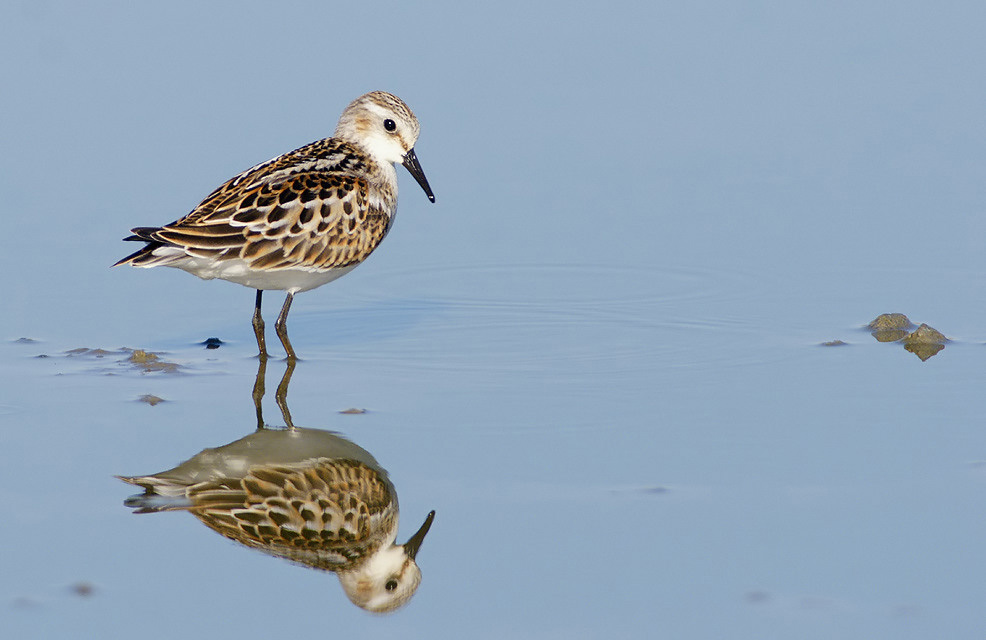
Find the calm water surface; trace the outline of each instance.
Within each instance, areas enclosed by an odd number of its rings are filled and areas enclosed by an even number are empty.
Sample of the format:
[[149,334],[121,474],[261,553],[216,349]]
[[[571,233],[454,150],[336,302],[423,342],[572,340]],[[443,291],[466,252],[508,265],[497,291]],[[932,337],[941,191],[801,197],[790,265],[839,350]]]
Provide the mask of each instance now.
[[[260,53],[258,41],[325,59],[321,41],[338,10],[296,6],[310,21],[224,10],[141,9],[142,15],[53,4],[20,6],[4,28],[6,100],[0,178],[7,195],[0,356],[0,490],[7,508],[0,532],[0,618],[11,637],[190,637],[318,633],[354,637],[981,638],[986,627],[984,360],[986,356],[984,90],[980,78],[982,9],[871,8],[637,8],[577,13],[548,9],[462,15],[457,7],[420,14],[398,7],[380,33],[382,48],[352,59],[353,77],[335,83]],[[113,476],[152,474],[253,433],[258,422],[251,394],[259,371],[251,329],[252,291],[171,271],[112,270],[128,227],[172,221],[234,172],[330,132],[343,105],[378,85],[406,98],[423,122],[418,154],[439,200],[431,206],[405,174],[396,229],[366,265],[328,287],[297,297],[291,315],[291,337],[300,357],[286,396],[296,426],[338,432],[380,464],[400,498],[400,543],[435,509],[437,516],[417,558],[424,578],[411,603],[393,615],[373,616],[350,604],[335,577],[247,549],[211,532],[186,512],[134,515],[122,502],[134,491]],[[862,327],[886,312],[902,312],[952,339],[925,362],[896,343],[879,343]],[[286,363],[270,361],[262,410],[269,426],[285,425],[273,395]],[[149,350],[178,369],[154,372],[133,364],[124,348]],[[258,99],[259,77],[310,99]],[[281,296],[267,294],[267,319],[271,326]],[[347,50],[361,41],[343,32],[334,43]],[[225,342],[213,351],[199,344],[212,336]]]

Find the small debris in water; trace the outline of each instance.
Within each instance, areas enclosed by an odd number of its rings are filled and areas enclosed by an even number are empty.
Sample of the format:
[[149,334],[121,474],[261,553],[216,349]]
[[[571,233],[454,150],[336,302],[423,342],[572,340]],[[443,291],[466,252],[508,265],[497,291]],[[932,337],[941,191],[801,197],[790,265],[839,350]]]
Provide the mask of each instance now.
[[201,343],[207,349],[218,349],[223,343],[218,337],[212,337],[207,339]]
[[136,366],[144,372],[158,372],[175,373],[179,369],[177,364],[161,360],[157,354],[139,349],[132,351],[128,361]]
[[899,313],[887,313],[880,315],[868,324],[867,328],[877,331],[881,331],[893,329],[911,329],[915,325],[909,320],[905,314]]
[[871,332],[871,335],[879,342],[896,342],[902,339],[908,335],[907,330],[901,329],[890,329],[886,330],[876,330]]
[[65,352],[69,357],[79,356],[83,355],[98,358],[102,358],[108,355],[114,355],[114,352],[102,349],[92,349],[79,347]]
[[[949,341],[942,333],[924,323],[917,327],[904,313],[885,313],[878,316],[865,327],[878,342],[900,342],[906,350],[916,355],[924,362],[941,351]],[[819,344],[827,347],[844,346],[848,344],[841,340],[830,340]]]
[[[140,349],[123,348],[112,350],[94,348],[79,347],[63,352],[64,356],[68,358],[89,359],[102,359],[111,360],[113,365],[101,364],[101,371],[109,375],[115,375],[120,366],[131,366],[143,373],[161,372],[168,373],[178,373],[180,366],[176,363],[163,360],[160,354]],[[48,357],[46,354],[36,357]]]
[[908,351],[915,354],[924,362],[942,350],[948,340],[942,333],[925,324],[921,324],[918,328],[903,339],[904,348]]
[[156,361],[159,359],[157,355],[151,352],[147,352],[138,348],[132,352],[129,359],[132,362],[136,364],[145,364]]
[[879,342],[895,342],[904,338],[914,326],[907,316],[901,313],[889,313],[880,315],[866,326],[871,331],[871,335]]
[[921,324],[918,328],[907,336],[904,340],[905,344],[933,344],[944,345],[948,340],[942,333],[931,327],[926,324]]
[[343,410],[339,411],[340,414],[351,415],[356,415],[368,413],[366,409],[358,408],[350,408]]
[[73,594],[79,597],[86,598],[91,596],[94,594],[95,588],[92,583],[82,581],[71,585],[70,589]]
[[167,401],[162,398],[152,394],[144,394],[138,398],[138,402],[143,402],[149,404],[150,406],[154,406],[159,403]]

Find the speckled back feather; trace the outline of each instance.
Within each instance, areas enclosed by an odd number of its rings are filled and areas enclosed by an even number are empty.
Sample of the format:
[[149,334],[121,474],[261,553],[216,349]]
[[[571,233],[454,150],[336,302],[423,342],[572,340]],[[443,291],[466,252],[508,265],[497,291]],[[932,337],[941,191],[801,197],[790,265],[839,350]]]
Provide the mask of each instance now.
[[393,540],[397,527],[398,507],[391,483],[376,471],[357,461],[318,459],[301,464],[254,467],[241,479],[225,478],[193,485],[186,490],[191,506],[187,509],[209,527],[226,537],[261,551],[318,569],[337,571],[350,570],[384,544]]
[[[352,266],[364,260],[381,242],[391,227],[391,212],[396,206],[396,193],[382,192],[384,207],[371,203],[369,182],[364,176],[376,166],[358,147],[341,140],[330,138],[315,142],[247,170],[223,184],[186,216],[163,227],[135,228],[129,240],[146,241],[149,245],[116,263],[143,267],[174,264],[188,257],[219,261],[241,258],[250,268],[263,270],[296,269],[323,271]],[[160,251],[171,246],[178,251]]]

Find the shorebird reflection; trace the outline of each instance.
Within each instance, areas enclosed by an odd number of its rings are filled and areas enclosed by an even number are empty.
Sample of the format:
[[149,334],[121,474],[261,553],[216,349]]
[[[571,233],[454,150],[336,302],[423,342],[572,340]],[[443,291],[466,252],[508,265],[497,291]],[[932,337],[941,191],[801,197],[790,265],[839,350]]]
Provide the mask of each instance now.
[[[415,558],[436,514],[431,511],[418,531],[403,545],[395,544],[398,525],[398,496],[386,473],[369,452],[337,434],[322,430],[296,427],[265,428],[260,407],[263,391],[263,361],[253,393],[260,425],[254,433],[223,446],[205,450],[173,469],[148,476],[119,477],[123,481],[143,488],[145,492],[128,498],[124,504],[139,513],[186,510],[214,531],[251,548],[319,570],[335,572],[350,601],[371,612],[389,612],[402,606],[414,595],[422,577]],[[291,363],[280,385],[278,403],[289,426],[291,422],[284,399],[293,367]]]

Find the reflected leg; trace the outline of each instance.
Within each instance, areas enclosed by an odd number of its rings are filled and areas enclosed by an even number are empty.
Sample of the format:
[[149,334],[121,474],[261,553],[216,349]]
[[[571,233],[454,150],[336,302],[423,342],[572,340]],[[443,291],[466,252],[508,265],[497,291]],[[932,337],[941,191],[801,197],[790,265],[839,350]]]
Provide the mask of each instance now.
[[286,321],[291,304],[293,300],[293,292],[288,292],[285,302],[275,324],[275,330],[286,352],[289,362],[296,359],[296,355],[287,335]]
[[287,428],[291,429],[295,428],[293,422],[287,403],[286,397],[291,378],[297,363],[296,359],[290,358],[287,362],[286,370],[277,388],[275,395],[275,399],[277,404],[280,409]]
[[253,390],[252,395],[255,406],[257,418],[257,429],[260,430],[266,428],[262,413],[262,402],[265,392],[265,383],[267,359],[266,355],[262,355],[259,359],[258,371]]

